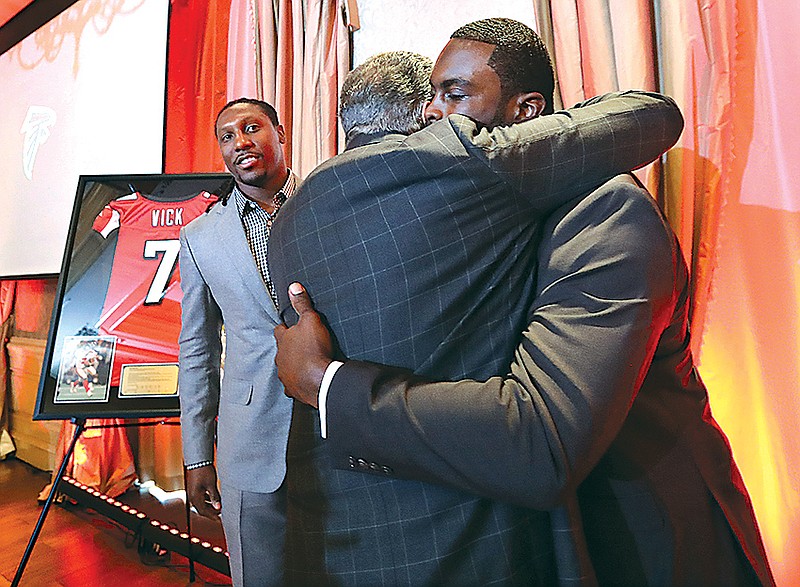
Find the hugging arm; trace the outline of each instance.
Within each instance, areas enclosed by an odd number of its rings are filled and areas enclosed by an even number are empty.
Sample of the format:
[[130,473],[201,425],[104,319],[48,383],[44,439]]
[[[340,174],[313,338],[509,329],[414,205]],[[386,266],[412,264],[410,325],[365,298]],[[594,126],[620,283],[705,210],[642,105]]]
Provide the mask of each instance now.
[[480,128],[468,118],[456,115],[449,118],[461,141],[468,150],[480,157],[539,214],[551,212],[574,197],[586,193],[612,177],[636,169],[652,162],[676,143],[683,129],[683,119],[679,109],[671,98],[655,93],[631,90],[598,96],[568,109],[506,127]]

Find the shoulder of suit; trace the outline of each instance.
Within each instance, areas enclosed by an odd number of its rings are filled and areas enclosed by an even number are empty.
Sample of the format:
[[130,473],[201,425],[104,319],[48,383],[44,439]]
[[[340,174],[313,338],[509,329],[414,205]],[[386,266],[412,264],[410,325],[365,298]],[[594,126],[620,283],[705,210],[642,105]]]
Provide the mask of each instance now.
[[629,173],[624,173],[611,178],[602,184],[591,193],[590,196],[620,199],[632,203],[636,208],[651,209],[655,211],[660,210],[651,194]]
[[668,224],[653,196],[629,174],[622,174],[607,180],[592,190],[569,201],[548,217],[545,233],[549,232],[563,219],[595,226],[605,223],[610,218],[634,220],[642,226],[648,225],[654,230],[659,230],[663,227],[668,229]]
[[677,246],[676,237],[666,217],[653,196],[629,174],[621,174],[608,180],[584,197],[577,198],[563,207],[561,214],[553,214],[554,217],[567,217],[574,221],[596,226],[612,221],[607,225],[617,227],[624,224],[644,240],[639,245],[654,248],[663,247],[664,252]]
[[227,206],[220,201],[213,204],[205,213],[202,213],[184,226],[181,232],[187,235],[193,235],[200,231],[206,230],[209,227],[214,225],[229,206],[235,208],[235,204],[228,202]]

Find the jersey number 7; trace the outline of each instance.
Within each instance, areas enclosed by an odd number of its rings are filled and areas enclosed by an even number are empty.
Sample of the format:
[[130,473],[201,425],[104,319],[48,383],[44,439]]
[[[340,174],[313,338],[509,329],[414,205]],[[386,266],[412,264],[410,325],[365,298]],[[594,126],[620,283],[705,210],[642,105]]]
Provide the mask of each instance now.
[[169,240],[146,240],[144,248],[143,257],[147,259],[156,259],[162,253],[159,264],[149,288],[144,303],[146,305],[152,305],[161,303],[166,292],[168,284],[176,266],[180,249],[180,243],[178,239],[171,239]]

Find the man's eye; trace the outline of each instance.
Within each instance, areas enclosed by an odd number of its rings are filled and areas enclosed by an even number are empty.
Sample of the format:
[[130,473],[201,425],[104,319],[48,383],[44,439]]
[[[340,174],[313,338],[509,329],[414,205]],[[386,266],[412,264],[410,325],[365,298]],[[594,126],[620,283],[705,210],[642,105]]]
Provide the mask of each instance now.
[[250,124],[245,127],[245,131],[249,133],[257,132],[259,129],[258,125],[254,124]]
[[231,139],[232,135],[230,134],[224,134],[219,137],[219,141],[225,143],[223,142],[227,142]]
[[444,94],[445,100],[458,102],[468,97],[464,94],[459,92],[448,92]]

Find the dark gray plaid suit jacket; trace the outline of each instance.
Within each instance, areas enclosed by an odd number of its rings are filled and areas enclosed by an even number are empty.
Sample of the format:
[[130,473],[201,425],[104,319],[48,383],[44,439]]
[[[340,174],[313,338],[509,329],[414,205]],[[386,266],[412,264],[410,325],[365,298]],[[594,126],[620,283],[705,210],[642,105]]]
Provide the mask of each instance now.
[[[542,217],[565,202],[589,191],[607,178],[653,160],[675,142],[682,128],[681,114],[670,99],[642,92],[624,92],[592,100],[579,108],[489,132],[463,117],[453,116],[410,136],[388,135],[334,157],[312,173],[282,211],[271,233],[270,270],[280,297],[282,316],[290,324],[295,319],[285,292],[294,279],[304,283],[346,357],[406,367],[422,375],[443,379],[485,378],[505,372],[521,332],[525,329],[534,286],[535,259]],[[288,576],[294,584],[428,585],[552,584],[555,576],[548,515],[433,484],[396,479],[388,468],[380,476],[335,470],[320,438],[317,412],[296,405],[287,452],[289,493]],[[353,462],[355,470],[371,464]]]
[[[475,494],[538,509],[551,509],[560,585],[719,585],[774,584],[750,500],[725,437],[708,409],[708,396],[692,359],[689,332],[689,273],[676,237],[651,196],[624,174],[606,182],[586,197],[568,203],[547,218],[539,248],[535,300],[508,374],[483,381],[429,382],[408,371],[349,359],[331,382],[327,405],[328,436],[325,443],[336,467],[349,469],[351,456],[392,468],[397,477],[444,483]],[[442,414],[454,421],[442,427]]]

